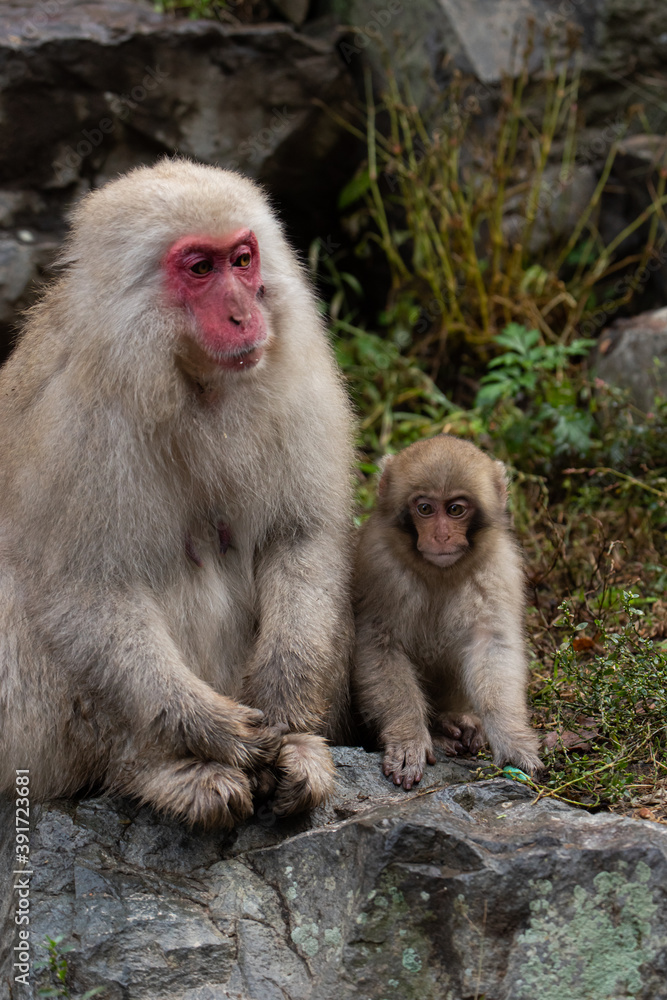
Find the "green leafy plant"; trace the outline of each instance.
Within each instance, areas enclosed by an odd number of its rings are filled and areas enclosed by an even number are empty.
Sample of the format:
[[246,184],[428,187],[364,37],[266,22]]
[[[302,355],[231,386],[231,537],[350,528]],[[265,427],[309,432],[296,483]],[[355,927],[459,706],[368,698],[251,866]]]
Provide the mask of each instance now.
[[512,322],[494,338],[494,343],[504,351],[487,364],[487,374],[480,379],[481,390],[477,393],[475,405],[483,408],[492,406],[501,400],[532,397],[539,391],[542,393],[546,375],[552,373],[562,379],[572,358],[588,354],[596,342],[591,339],[578,339],[569,344],[544,344],[539,331]]
[[510,325],[492,341],[503,351],[488,363],[486,373],[481,379],[475,403],[486,416],[494,439],[501,443],[507,458],[527,471],[545,473],[550,471],[555,459],[560,457],[580,460],[590,454],[597,431],[592,396],[581,375],[572,364],[572,359],[587,354],[595,342],[587,339],[576,339],[570,344],[545,344],[539,332],[514,323]]
[[[66,955],[75,949],[73,945],[64,943],[64,935],[59,935],[53,938],[47,936],[41,946],[46,952],[46,957],[35,963],[35,970],[47,969],[52,982],[51,986],[40,988],[38,992],[40,996],[62,998],[66,1000],[72,1000],[72,994],[67,984],[68,964]],[[104,991],[104,987],[99,986],[89,990],[76,1000],[88,1000]]]

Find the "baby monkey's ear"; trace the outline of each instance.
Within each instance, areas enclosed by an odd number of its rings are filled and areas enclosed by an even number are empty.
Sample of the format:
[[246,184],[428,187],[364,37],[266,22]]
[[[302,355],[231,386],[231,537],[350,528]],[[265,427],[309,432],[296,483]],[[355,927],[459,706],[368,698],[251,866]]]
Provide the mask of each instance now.
[[386,492],[387,486],[389,479],[389,475],[388,471],[394,459],[394,455],[388,454],[379,459],[379,477],[377,489],[377,496],[383,496]]

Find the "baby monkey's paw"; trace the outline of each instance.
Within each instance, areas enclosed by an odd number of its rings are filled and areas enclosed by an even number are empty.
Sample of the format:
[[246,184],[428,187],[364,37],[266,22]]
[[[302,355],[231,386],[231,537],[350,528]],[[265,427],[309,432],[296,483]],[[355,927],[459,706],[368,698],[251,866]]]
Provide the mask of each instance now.
[[536,733],[528,726],[520,726],[515,724],[512,728],[508,725],[502,728],[498,727],[493,731],[489,727],[489,740],[494,756],[494,763],[501,767],[507,763],[519,768],[529,775],[537,775],[544,767],[538,753],[538,741]]
[[433,753],[430,741],[415,739],[416,740],[386,741],[385,746],[383,764],[383,773],[392,780],[394,784],[409,790],[420,781],[423,776],[426,764],[436,764],[436,759]]
[[476,755],[487,740],[480,720],[476,715],[446,712],[436,717],[432,726],[433,740],[434,745],[442,749],[448,756],[457,756],[465,754]]
[[515,747],[510,754],[506,755],[506,759],[502,760],[501,765],[509,762],[511,764],[518,767],[530,776],[534,777],[539,775],[545,766],[534,749],[530,747]]

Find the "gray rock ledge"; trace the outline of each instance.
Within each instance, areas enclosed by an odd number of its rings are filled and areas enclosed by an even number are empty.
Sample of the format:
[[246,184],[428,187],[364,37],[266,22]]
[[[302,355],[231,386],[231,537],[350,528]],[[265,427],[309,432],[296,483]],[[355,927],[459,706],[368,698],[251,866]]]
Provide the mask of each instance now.
[[[656,824],[585,812],[545,800],[533,805],[528,789],[506,780],[477,780],[476,764],[443,760],[428,770],[420,789],[409,793],[393,788],[379,772],[379,755],[348,748],[335,748],[340,790],[328,807],[292,823],[275,823],[267,809],[232,834],[192,832],[127,803],[96,799],[37,807],[31,839],[30,916],[32,958],[44,936],[64,935],[75,947],[67,958],[72,996],[102,984],[107,1000],[459,1000],[606,1000],[667,998],[667,830]],[[5,803],[2,814],[3,944],[0,999],[35,998],[45,979],[33,976],[29,988],[15,984],[11,967],[17,894],[12,890],[13,805]]]

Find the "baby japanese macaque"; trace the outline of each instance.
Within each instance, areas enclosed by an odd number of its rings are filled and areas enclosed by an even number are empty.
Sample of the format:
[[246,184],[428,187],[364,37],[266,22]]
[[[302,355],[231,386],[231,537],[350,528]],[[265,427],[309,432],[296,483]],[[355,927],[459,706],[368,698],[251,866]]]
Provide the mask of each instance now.
[[512,763],[531,773],[541,768],[537,739],[530,727],[526,705],[527,663],[523,632],[524,584],[521,558],[508,523],[506,469],[471,443],[445,435],[415,443],[386,461],[379,485],[377,507],[359,532],[355,571],[356,641],[353,683],[357,708],[378,737],[384,753],[383,771],[394,783],[408,789],[421,780],[426,763],[435,763],[434,746],[442,747],[450,756],[477,751],[488,740],[496,764]]

